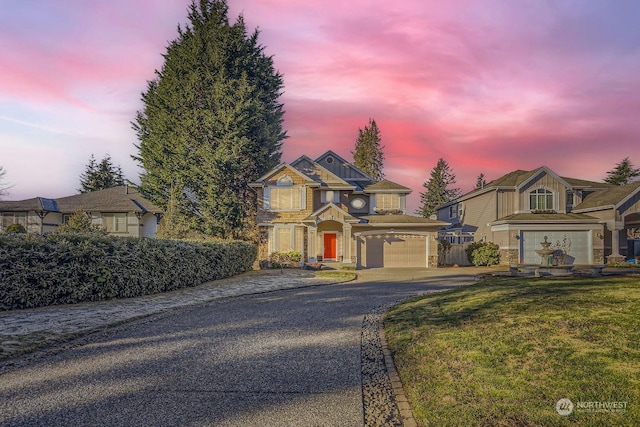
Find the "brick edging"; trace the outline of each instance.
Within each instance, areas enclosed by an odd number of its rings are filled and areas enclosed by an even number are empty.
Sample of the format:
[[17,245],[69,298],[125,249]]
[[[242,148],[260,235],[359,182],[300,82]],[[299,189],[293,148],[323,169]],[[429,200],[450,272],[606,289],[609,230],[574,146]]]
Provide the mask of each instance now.
[[384,359],[387,371],[392,387],[404,427],[418,427],[409,403],[403,388],[402,383],[396,369],[391,352],[388,347],[384,330],[384,326],[381,319],[379,327],[379,332]]

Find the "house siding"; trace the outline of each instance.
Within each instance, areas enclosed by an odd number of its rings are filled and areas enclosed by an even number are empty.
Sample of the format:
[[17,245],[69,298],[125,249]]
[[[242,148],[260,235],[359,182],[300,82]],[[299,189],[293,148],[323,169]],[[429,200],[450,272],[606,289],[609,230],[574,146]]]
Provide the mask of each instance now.
[[507,216],[511,214],[519,209],[518,198],[514,190],[498,190],[496,196],[498,200],[497,204],[498,208],[498,212],[497,216],[493,220],[501,218]]
[[538,188],[544,188],[554,192],[554,209],[558,212],[566,212],[567,199],[566,188],[562,183],[549,174],[543,173],[537,179],[533,180],[525,186],[520,189],[519,199],[520,211],[526,211],[530,210],[529,205],[529,193]]
[[306,186],[306,182],[303,177],[287,169],[283,169],[265,181],[265,186],[275,186],[278,179],[286,175],[291,176],[294,186],[300,186],[305,190],[306,205],[306,209],[291,211],[273,211],[264,209],[264,188],[257,188],[257,195],[258,202],[257,223],[296,223],[300,222],[307,217],[313,212],[314,205],[313,188]]
[[478,197],[468,200],[464,202],[465,206],[464,223],[472,225],[476,227],[475,236],[476,241],[480,240],[484,237],[490,239],[491,232],[488,223],[496,219],[496,209],[497,199],[496,192],[492,191],[481,195]]

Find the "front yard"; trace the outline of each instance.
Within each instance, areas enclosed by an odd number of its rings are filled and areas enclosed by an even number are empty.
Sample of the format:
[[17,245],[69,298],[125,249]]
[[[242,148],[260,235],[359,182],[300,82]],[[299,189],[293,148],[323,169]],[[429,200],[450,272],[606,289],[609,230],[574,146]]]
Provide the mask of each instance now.
[[471,286],[431,295],[395,307],[385,318],[386,336],[418,425],[430,426],[639,426],[640,419],[640,277],[632,275],[595,278],[490,278]]

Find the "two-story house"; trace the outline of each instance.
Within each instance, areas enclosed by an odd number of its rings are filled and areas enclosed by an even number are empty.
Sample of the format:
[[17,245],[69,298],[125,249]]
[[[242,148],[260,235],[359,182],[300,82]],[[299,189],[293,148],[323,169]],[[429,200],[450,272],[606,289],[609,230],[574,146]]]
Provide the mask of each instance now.
[[120,186],[102,190],[84,193],[56,199],[39,197],[18,201],[0,201],[0,231],[4,231],[10,224],[20,224],[30,233],[44,234],[56,230],[58,226],[66,223],[69,217],[78,211],[83,211],[91,217],[93,224],[104,229],[110,235],[125,237],[155,237],[157,226],[162,214],[162,210],[147,199],[133,187],[127,186]]
[[411,193],[410,189],[385,179],[378,182],[332,151],[328,151],[315,160],[302,156],[289,164],[283,162],[250,185],[256,190],[258,202],[257,217],[260,235],[259,260],[266,260],[271,253],[295,250],[301,253],[305,261],[337,261],[366,268],[379,267],[437,267],[437,230],[448,222],[406,215],[406,196]]
[[437,219],[453,224],[442,231],[445,236],[472,235],[475,241],[484,240],[499,244],[501,255],[501,264],[536,264],[542,261],[536,250],[540,250],[545,237],[553,244],[553,248],[564,250],[574,264],[600,264],[606,261],[623,261],[628,251],[627,233],[640,226],[640,183],[619,186],[560,176],[545,166],[531,171],[515,170],[438,208]]

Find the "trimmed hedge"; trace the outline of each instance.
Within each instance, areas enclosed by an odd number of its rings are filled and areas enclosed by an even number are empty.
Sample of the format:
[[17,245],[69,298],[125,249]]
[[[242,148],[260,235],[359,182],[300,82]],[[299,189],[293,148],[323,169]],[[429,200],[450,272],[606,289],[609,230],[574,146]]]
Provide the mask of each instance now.
[[19,309],[120,298],[126,298],[163,292],[199,285],[208,281],[227,277],[251,270],[257,254],[257,248],[250,243],[239,241],[226,241],[199,243],[154,239],[142,239],[76,234],[54,234],[45,236],[27,235],[0,235],[0,310]]

